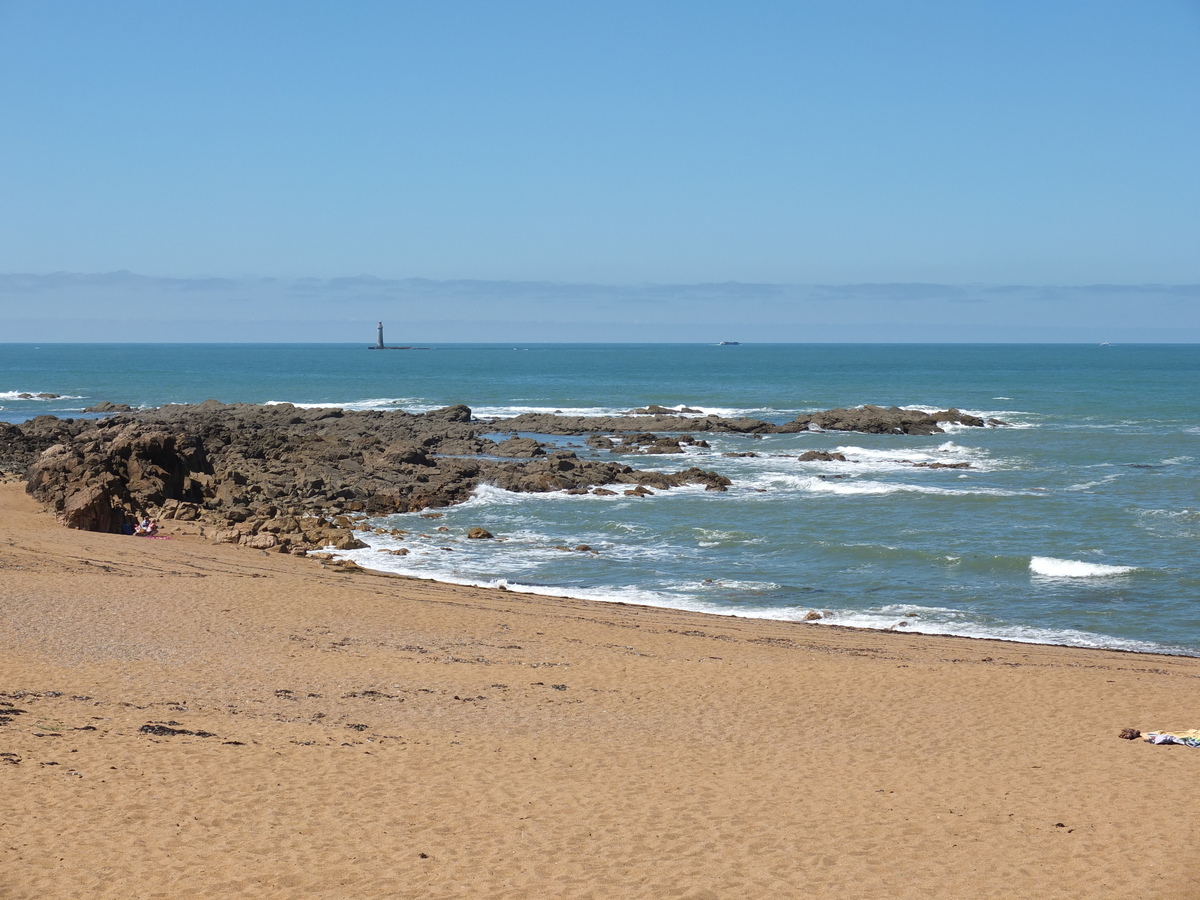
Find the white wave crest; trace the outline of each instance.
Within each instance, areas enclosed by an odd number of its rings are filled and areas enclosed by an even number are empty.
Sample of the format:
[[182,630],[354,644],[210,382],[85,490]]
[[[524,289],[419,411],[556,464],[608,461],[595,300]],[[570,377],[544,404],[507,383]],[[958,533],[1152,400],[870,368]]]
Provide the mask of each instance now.
[[897,631],[912,633],[950,635],[980,639],[992,639],[1023,643],[1173,654],[1190,653],[1182,648],[1146,641],[1123,638],[1068,628],[1058,629],[1002,623],[985,624],[973,621],[959,611],[917,607],[910,612],[893,611],[887,608],[874,610],[822,610],[823,618],[811,624]]
[[[613,417],[629,415],[634,407],[593,406],[581,407],[542,405],[526,405],[515,403],[500,405],[471,405],[474,417],[505,419],[528,414],[549,414],[582,417]],[[445,407],[447,403],[412,397],[384,397],[352,400],[333,400],[320,402],[275,400],[267,401],[264,405],[277,405],[288,403],[299,408],[336,408],[354,411],[371,410],[387,411],[401,409],[408,412],[419,413]],[[779,410],[763,408],[753,409],[706,407],[684,403],[674,407],[663,407],[683,417],[696,419],[712,416],[727,418],[758,418],[763,419],[794,418],[798,411]],[[0,398],[16,399],[16,391],[9,395],[0,392]],[[692,409],[700,411],[684,413],[682,409]]]
[[588,417],[597,416],[620,416],[629,412],[629,407],[621,408],[597,406],[587,407],[505,405],[501,406],[482,406],[472,407],[473,414],[478,417],[495,418],[509,418],[529,414],[543,415],[548,414]]
[[38,396],[38,394],[50,394],[54,392],[36,391],[2,391],[0,394],[0,400],[11,401],[50,402],[61,400],[72,400],[85,399],[84,397],[76,395],[68,395]]
[[[635,407],[575,407],[506,405],[472,407],[474,415],[482,417],[507,418],[525,414],[554,414],[568,416],[600,416],[609,417],[629,415]],[[701,406],[697,404],[682,403],[672,407],[662,407],[684,418],[698,419],[710,416],[726,418],[753,418],[771,420],[783,417],[794,418],[799,412],[766,408],[749,409]],[[698,412],[683,412],[684,409],[698,410]]]
[[1030,492],[995,489],[957,489],[917,484],[891,483],[867,479],[824,479],[812,476],[784,475],[770,474],[747,484],[752,489],[794,490],[805,493],[853,496],[879,496],[900,493],[964,496],[968,495],[991,496],[1036,496]]
[[266,401],[265,405],[281,405],[287,403],[301,409],[334,408],[354,411],[377,410],[385,411],[402,409],[406,411],[426,411],[444,406],[430,403],[413,398],[373,398],[351,401],[300,402],[276,400]]
[[1110,474],[1099,480],[1077,483],[1064,488],[1065,491],[1074,492],[1083,492],[1111,483],[1119,478],[1120,474]]
[[[1118,649],[1138,652],[1189,653],[1181,648],[1070,629],[1055,629],[995,622],[986,624],[973,620],[966,612],[947,608],[904,605],[862,610],[834,610],[801,605],[784,607],[749,605],[732,606],[702,599],[701,595],[710,591],[718,596],[726,590],[770,591],[774,586],[767,582],[716,581],[710,584],[688,582],[674,586],[689,593],[618,585],[590,587],[523,583],[464,567],[448,568],[449,556],[462,563],[458,554],[414,553],[404,557],[391,556],[370,550],[332,551],[336,557],[351,559],[368,568],[453,584],[492,588],[503,586],[510,592],[677,609],[728,617],[801,622],[814,610],[822,617],[811,624],[947,635],[1041,644]],[[365,532],[358,537],[379,542],[377,537]]]
[[903,450],[866,448],[850,445],[836,447],[835,451],[841,453],[854,463],[865,464],[878,468],[893,469],[911,468],[913,463],[970,463],[978,472],[990,469],[985,451],[946,441],[934,450],[924,450],[912,448]]
[[1030,562],[1031,573],[1045,577],[1062,578],[1102,577],[1127,574],[1137,570],[1138,567],[1109,565],[1072,560],[1066,560],[1048,557],[1033,556]]

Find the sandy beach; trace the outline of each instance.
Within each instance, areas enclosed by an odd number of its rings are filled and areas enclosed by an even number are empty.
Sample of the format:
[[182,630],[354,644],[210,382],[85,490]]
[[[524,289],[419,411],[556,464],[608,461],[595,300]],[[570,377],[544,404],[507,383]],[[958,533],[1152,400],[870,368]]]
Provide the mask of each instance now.
[[67,531],[10,481],[0,487],[0,892],[2,898],[257,897],[1200,897],[1200,826],[1194,810],[1200,751],[1119,739],[1119,731],[1200,728],[1200,660],[751,620],[450,586],[328,566],[314,560],[208,543],[193,525],[171,522],[167,540]]

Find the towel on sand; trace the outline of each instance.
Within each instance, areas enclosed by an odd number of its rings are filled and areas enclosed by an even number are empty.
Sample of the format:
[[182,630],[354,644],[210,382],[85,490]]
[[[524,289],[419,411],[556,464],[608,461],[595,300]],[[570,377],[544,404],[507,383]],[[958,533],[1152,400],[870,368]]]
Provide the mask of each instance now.
[[1175,732],[1150,732],[1145,735],[1145,741],[1155,744],[1180,744],[1191,747],[1200,747],[1200,729]]

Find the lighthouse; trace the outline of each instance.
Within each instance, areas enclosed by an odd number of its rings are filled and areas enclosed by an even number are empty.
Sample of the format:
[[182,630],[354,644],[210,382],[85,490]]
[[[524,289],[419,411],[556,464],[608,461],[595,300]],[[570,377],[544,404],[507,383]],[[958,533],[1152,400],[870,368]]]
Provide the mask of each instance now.
[[377,326],[377,339],[375,344],[369,346],[368,349],[406,350],[417,349],[429,349],[427,348],[415,348],[408,346],[388,346],[384,344],[383,323],[379,322]]

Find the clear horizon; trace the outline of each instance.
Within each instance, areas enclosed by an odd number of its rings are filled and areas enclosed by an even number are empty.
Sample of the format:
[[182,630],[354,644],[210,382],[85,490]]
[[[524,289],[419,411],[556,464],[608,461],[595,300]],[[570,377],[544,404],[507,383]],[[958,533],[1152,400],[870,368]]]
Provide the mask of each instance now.
[[6,312],[0,342],[373,343],[377,321],[385,321],[388,343],[706,343],[724,340],[760,343],[1200,343],[1200,285],[1085,285],[1077,286],[893,284],[812,285],[727,283],[621,285],[381,278],[291,279],[157,278],[119,271],[105,274],[0,275],[0,309]]

